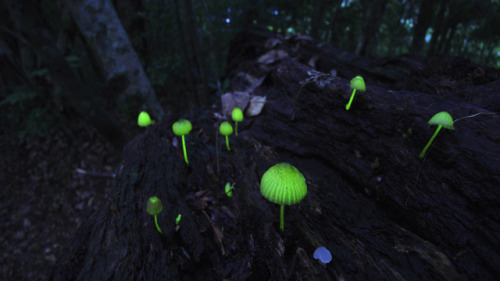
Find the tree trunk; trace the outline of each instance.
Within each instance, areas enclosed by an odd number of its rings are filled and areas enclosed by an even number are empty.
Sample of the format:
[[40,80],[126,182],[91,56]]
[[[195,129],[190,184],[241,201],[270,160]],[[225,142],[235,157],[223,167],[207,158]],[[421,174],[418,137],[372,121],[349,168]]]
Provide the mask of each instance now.
[[387,2],[387,0],[378,0],[376,1],[363,1],[363,22],[360,33],[359,32],[358,42],[355,53],[356,55],[365,56],[369,54],[369,50],[372,44],[377,37],[378,31],[380,26]]
[[[500,199],[500,122],[496,116],[488,115],[456,121],[456,131],[442,131],[425,160],[417,156],[434,130],[426,121],[438,111],[447,110],[456,118],[486,110],[476,105],[418,92],[390,90],[375,86],[367,79],[367,91],[357,95],[349,112],[344,109],[350,95],[349,80],[315,71],[294,58],[286,57],[271,64],[256,62],[266,51],[267,39],[282,40],[281,49],[291,51],[298,45],[320,52],[318,42],[277,39],[270,31],[242,32],[233,40],[229,54],[241,54],[230,58],[228,73],[235,87],[245,87],[241,72],[267,78],[254,94],[269,96],[263,111],[259,116],[248,118],[239,125],[239,137],[230,136],[231,152],[221,145],[214,147],[217,137],[215,120],[203,119],[193,123],[195,134],[186,135],[190,167],[185,166],[181,147],[170,142],[175,137],[168,122],[150,127],[126,146],[109,203],[82,225],[54,273],[54,280],[384,280],[494,280],[500,273],[498,203]],[[271,166],[280,162],[290,162],[304,174],[309,193],[300,204],[286,207],[284,233],[279,230],[279,205],[268,202],[259,192],[261,175]],[[146,201],[155,194],[162,200],[164,208],[157,218],[163,234],[156,230],[153,218],[146,213]],[[319,245],[331,250],[333,261],[325,266],[312,257]],[[226,182],[236,182],[232,197],[227,197],[223,189]],[[180,212],[182,218],[177,231],[174,222]],[[493,96],[498,89],[492,86],[485,92]]]
[[416,25],[415,26],[413,32],[413,36],[412,43],[410,48],[410,52],[415,53],[421,53],[423,49],[425,43],[425,39],[427,31],[432,21],[433,9],[435,2],[432,0],[423,0],[420,7]]
[[448,6],[449,0],[445,0],[447,1],[441,1],[439,10],[436,16],[433,27],[433,32],[429,48],[428,55],[430,56],[434,54],[435,54],[436,50],[437,42],[438,44],[439,38],[443,38],[443,24]]
[[65,58],[56,45],[56,40],[52,37],[47,29],[44,25],[44,20],[39,12],[41,9],[39,1],[29,0],[14,1],[12,0],[5,0],[12,20],[19,31],[24,37],[42,65],[46,67],[50,72],[50,76],[54,84],[62,89],[62,101],[66,105],[77,112],[83,118],[87,120],[104,136],[116,147],[121,149],[125,141],[125,135],[116,121],[111,117],[97,100],[95,96],[68,64]]
[[144,105],[143,109],[149,112],[155,120],[162,120],[164,113],[162,108],[156,98],[154,90],[149,80],[144,71],[140,61],[130,42],[128,36],[123,28],[119,19],[110,0],[72,0],[66,2],[73,17],[81,32],[88,42],[95,50],[101,60],[101,65],[107,80],[117,79],[121,77],[125,77],[128,83],[124,93],[127,95],[138,96],[142,101]]
[[338,35],[336,34],[340,31],[338,31],[337,19],[341,6],[341,5],[344,0],[336,0],[333,14],[330,20],[330,26],[328,32],[331,35],[326,38],[331,42],[335,44],[338,44],[337,39],[338,41]]
[[191,0],[184,0],[182,1],[186,19],[186,24],[188,33],[190,40],[191,45],[191,49],[195,58],[195,62],[198,72],[200,81],[198,81],[203,87],[203,89],[197,91],[198,96],[197,99],[200,106],[204,106],[207,100],[208,86],[208,73],[205,60],[204,51],[198,31],[196,23],[196,19],[194,14]]
[[320,37],[320,30],[323,29],[322,27],[324,19],[325,8],[325,4],[324,1],[313,1],[313,8],[311,16],[311,27],[310,36],[317,40],[322,40],[324,39]]

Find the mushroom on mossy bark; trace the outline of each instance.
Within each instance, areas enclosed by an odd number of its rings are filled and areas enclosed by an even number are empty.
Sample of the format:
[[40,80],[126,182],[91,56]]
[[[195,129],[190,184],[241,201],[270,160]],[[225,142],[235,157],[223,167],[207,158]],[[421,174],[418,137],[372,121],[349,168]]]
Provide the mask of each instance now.
[[353,89],[350,99],[347,105],[346,106],[346,110],[349,110],[355,94],[356,92],[356,90],[363,92],[367,91],[366,90],[364,79],[360,76],[355,76],[350,82],[350,88]]
[[455,130],[454,126],[454,122],[453,119],[449,113],[445,111],[443,111],[434,115],[428,122],[429,125],[438,125],[437,129],[420,154],[419,157],[422,158],[425,156],[427,150],[434,140],[441,129],[443,127],[450,130]]
[[232,112],[232,118],[235,123],[235,134],[237,137],[238,133],[238,122],[242,122],[243,120],[243,114],[242,110],[238,107],[235,107]]
[[155,224],[157,229],[159,233],[162,233],[161,229],[158,224],[157,217],[158,214],[161,213],[161,212],[163,208],[161,200],[157,197],[155,196],[151,196],[153,197],[150,197],[147,203],[147,207],[146,209],[147,213],[153,216],[154,216]]
[[299,202],[307,195],[307,185],[304,177],[300,171],[289,163],[280,163],[273,166],[266,171],[262,177],[260,187],[261,194],[268,200],[272,202],[280,205],[280,230],[284,231],[284,205],[291,205]]
[[226,146],[228,151],[230,151],[230,149],[228,137],[230,135],[233,133],[233,129],[231,125],[228,121],[225,121],[221,123],[219,129],[220,133],[225,136],[226,140]]
[[184,135],[188,134],[192,129],[192,125],[190,121],[185,119],[181,119],[179,120],[173,124],[172,128],[174,133],[175,134],[179,136],[180,135],[182,139],[183,152],[186,164],[189,165],[189,162],[187,156],[185,141]]

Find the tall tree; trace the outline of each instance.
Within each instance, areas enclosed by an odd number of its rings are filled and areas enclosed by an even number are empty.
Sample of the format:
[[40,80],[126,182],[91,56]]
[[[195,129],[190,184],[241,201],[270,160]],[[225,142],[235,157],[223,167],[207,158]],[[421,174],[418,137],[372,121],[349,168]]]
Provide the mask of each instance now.
[[146,109],[159,121],[163,118],[164,112],[157,99],[153,88],[149,80],[144,71],[140,61],[130,42],[129,38],[122,25],[110,0],[67,0],[66,3],[73,17],[81,32],[88,42],[96,51],[99,56],[107,81],[121,77],[125,77],[128,84],[125,90],[125,94],[140,97]]
[[45,20],[40,12],[42,10],[40,1],[32,0],[5,0],[10,16],[16,27],[21,37],[22,44],[27,44],[32,50],[42,65],[48,69],[51,80],[54,84],[62,90],[62,96],[61,101],[66,106],[77,112],[82,117],[88,121],[117,148],[121,148],[125,141],[125,136],[118,123],[108,114],[104,108],[97,100],[92,92],[80,79],[73,69],[71,68],[63,55],[57,47],[56,41],[51,35],[45,24]]
[[438,39],[442,36],[443,30],[443,24],[450,0],[444,0],[439,3],[439,9],[433,24],[433,31],[429,48],[428,53],[428,55],[433,55],[435,52],[437,47]]
[[370,45],[373,43],[378,34],[379,28],[382,21],[382,17],[384,13],[387,2],[387,0],[376,0],[372,1],[364,0],[362,1],[363,11],[363,21],[361,29],[359,33],[358,42],[355,53],[356,55],[360,55],[364,56],[368,54]]
[[198,91],[198,105],[204,105],[206,101],[206,97],[208,89],[208,80],[207,75],[208,73],[204,53],[204,49],[202,45],[196,22],[196,17],[194,13],[192,4],[191,0],[183,0],[182,2],[186,18],[186,25],[190,43],[193,54],[195,59],[196,69],[198,70],[199,78],[199,82],[203,87],[203,91]]
[[416,25],[414,26],[412,43],[410,48],[410,52],[415,53],[420,53],[424,47],[425,39],[426,34],[428,29],[431,24],[433,12],[435,1],[431,0],[422,0],[419,10],[417,21]]

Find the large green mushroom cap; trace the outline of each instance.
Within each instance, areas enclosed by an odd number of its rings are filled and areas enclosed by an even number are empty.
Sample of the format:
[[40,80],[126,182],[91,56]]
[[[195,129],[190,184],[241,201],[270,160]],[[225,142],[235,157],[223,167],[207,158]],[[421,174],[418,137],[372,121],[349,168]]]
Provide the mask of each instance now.
[[243,120],[243,114],[242,110],[238,107],[235,107],[232,112],[232,117],[233,121],[238,122],[244,121]]
[[192,129],[192,125],[190,121],[185,119],[181,119],[179,120],[173,124],[172,128],[174,133],[175,134],[179,136],[185,135],[189,133]]
[[151,196],[153,197],[150,197],[147,203],[147,213],[154,216],[154,215],[158,215],[162,210],[163,208],[161,200],[156,196]]
[[455,130],[454,126],[454,122],[453,119],[449,113],[445,111],[443,111],[434,115],[428,122],[429,125],[442,125],[444,128],[452,130]]
[[223,121],[225,122],[222,122],[219,128],[220,133],[225,136],[231,135],[233,133],[233,129],[231,125],[228,121]]
[[260,190],[263,196],[270,201],[277,204],[284,205],[284,204],[289,205],[295,204],[301,201],[307,195],[307,187],[304,176],[302,174],[297,168],[287,163],[280,163],[273,166],[266,171],[262,177],[261,181]]
[[350,87],[351,89],[355,89],[362,92],[365,92],[366,90],[364,79],[360,76],[355,76],[350,82]]

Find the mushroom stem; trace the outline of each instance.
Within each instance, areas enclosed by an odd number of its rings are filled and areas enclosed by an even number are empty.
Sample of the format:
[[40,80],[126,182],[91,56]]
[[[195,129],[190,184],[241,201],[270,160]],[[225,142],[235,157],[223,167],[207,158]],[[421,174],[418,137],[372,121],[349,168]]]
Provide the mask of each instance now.
[[238,125],[237,127],[238,122],[235,122],[235,134],[237,137],[238,133]]
[[356,92],[356,89],[353,89],[353,91],[349,101],[347,105],[346,106],[346,110],[349,110],[354,97]]
[[162,232],[158,224],[157,219],[157,215],[154,216],[155,222],[155,224],[157,229],[159,233],[163,233]]
[[421,158],[423,158],[424,157],[427,150],[437,135],[441,129],[442,127],[442,125],[439,125],[436,130],[435,132],[422,151],[419,156]]
[[280,208],[280,230],[283,231],[284,231],[284,209],[285,205],[283,203]]
[[182,135],[182,138],[183,152],[186,164],[189,165],[189,162],[187,156],[185,141],[184,135]]
[[226,142],[227,150],[230,151],[230,148],[228,139],[228,135],[226,135],[225,138],[226,138]]

